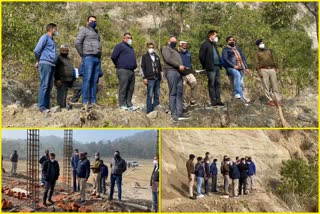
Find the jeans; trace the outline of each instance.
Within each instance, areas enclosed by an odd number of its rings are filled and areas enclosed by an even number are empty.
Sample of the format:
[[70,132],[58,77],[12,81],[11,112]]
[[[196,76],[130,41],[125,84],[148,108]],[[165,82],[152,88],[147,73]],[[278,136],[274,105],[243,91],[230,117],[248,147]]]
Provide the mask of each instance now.
[[[147,91],[146,109],[146,112],[149,113],[149,112],[153,111],[154,108],[159,105],[160,86],[160,80],[161,79],[157,78],[154,80],[148,80]],[[153,101],[152,99],[153,97]]]
[[78,186],[77,183],[77,171],[76,170],[72,170],[73,174],[73,191],[75,192],[80,191],[80,184],[78,180]]
[[183,82],[182,75],[176,70],[170,69],[166,71],[166,76],[168,84],[169,90],[169,102],[171,114],[171,116],[176,117],[181,117],[183,112]]
[[[54,190],[54,189],[56,182],[57,181],[47,181],[45,187],[45,189],[43,197],[43,203],[45,203],[47,199],[48,193],[49,192],[49,200],[51,200]],[[49,188],[50,189],[50,193],[49,190]]]
[[73,88],[72,87],[73,82],[62,82],[62,86],[58,88],[57,89],[57,101],[58,105],[62,108],[65,108],[66,107],[66,103],[68,90],[69,88]]
[[158,192],[156,191],[152,191],[153,202],[153,206],[154,212],[158,212]]
[[96,103],[97,81],[98,83],[99,76],[99,72],[101,68],[101,60],[99,57],[91,56],[86,56],[87,57],[84,57],[82,63],[83,61],[84,70],[83,74],[82,95],[82,103]]
[[105,177],[101,177],[101,183],[100,181],[101,184],[100,193],[106,194],[106,177],[104,176]]
[[202,183],[204,178],[202,177],[197,177],[197,194],[198,196],[203,194],[201,192]]
[[111,174],[111,182],[110,193],[109,198],[112,199],[113,199],[114,190],[115,184],[116,181],[117,183],[118,193],[118,197],[119,201],[121,201],[121,197],[122,189],[121,184],[122,186],[122,175],[117,175]]
[[212,104],[216,103],[221,101],[221,76],[220,67],[218,66],[214,66],[214,70],[210,71],[207,71],[208,83],[208,87],[209,95],[211,103]]
[[49,64],[45,64],[41,63],[42,64],[39,64],[40,84],[38,101],[39,105],[39,110],[42,111],[46,109],[50,109],[50,96],[53,85],[54,74],[55,70],[55,66],[53,66]]
[[205,179],[204,181],[205,193],[206,194],[210,193],[209,192],[209,179]]
[[210,191],[214,192],[217,192],[217,175],[212,175],[212,190]]
[[73,95],[71,99],[71,102],[75,103],[78,102],[79,98],[80,99],[82,92],[82,81],[79,77],[78,79],[74,80],[72,88],[73,92]]
[[132,102],[133,92],[134,94],[135,78],[135,74],[133,70],[122,69],[121,67],[121,69],[117,69],[117,74],[119,82],[119,94],[118,98],[119,100],[119,104],[120,108],[122,106],[129,107],[133,106]]
[[233,80],[233,83],[234,95],[241,95],[239,96],[243,97],[242,85],[243,83],[244,76],[243,72],[233,68],[228,68],[227,71],[227,75],[231,75]]

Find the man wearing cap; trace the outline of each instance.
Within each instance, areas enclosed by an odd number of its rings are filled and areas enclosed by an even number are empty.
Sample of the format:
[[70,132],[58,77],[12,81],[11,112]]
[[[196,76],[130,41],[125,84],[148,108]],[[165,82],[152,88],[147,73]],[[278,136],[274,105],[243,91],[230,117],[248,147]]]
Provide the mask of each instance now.
[[171,119],[175,122],[186,119],[188,118],[183,114],[183,81],[181,73],[185,71],[185,65],[184,67],[180,54],[176,48],[177,40],[174,35],[170,36],[168,41],[168,45],[162,48],[162,54],[164,62],[164,67],[168,84],[169,92],[169,103],[171,115]]
[[92,194],[92,196],[96,196],[96,198],[100,198],[101,186],[101,174],[103,163],[101,159],[100,161],[100,154],[101,153],[97,152],[95,154],[95,160],[94,164],[91,168],[93,172],[94,178],[94,190]]
[[10,160],[12,164],[11,173],[11,175],[16,175],[17,165],[18,161],[18,157],[17,150],[13,150],[15,151],[10,155]]
[[[275,106],[276,104],[280,104],[281,98],[278,81],[277,78],[277,74],[278,70],[274,59],[273,51],[270,49],[266,48],[263,39],[258,39],[256,42],[258,49],[255,55],[255,67],[259,74],[259,75],[262,79],[264,93],[268,100],[268,105],[271,106]],[[271,84],[271,91],[270,88],[270,82]]]
[[[41,165],[41,170],[43,170],[44,163],[48,160],[49,160],[49,150],[45,150],[45,152],[41,158],[40,158],[39,162]],[[41,175],[41,186],[44,186],[46,181],[45,180],[44,176],[43,175],[42,173]]]
[[96,28],[97,22],[95,16],[89,16],[87,20],[87,26],[80,29],[75,41],[75,47],[82,58],[82,62],[84,67],[83,76],[82,93],[82,97],[83,109],[86,110],[95,106],[97,101],[96,96],[97,88],[97,84],[99,77],[99,70],[101,66],[101,55],[102,47],[100,41],[100,36]]
[[237,46],[233,36],[229,36],[225,39],[227,44],[223,49],[222,54],[223,62],[224,60],[224,65],[227,70],[227,74],[232,77],[233,83],[233,89],[234,97],[237,99],[241,99],[247,102],[249,102],[249,98],[248,100],[244,95],[243,91],[244,87],[244,74],[249,74],[249,71],[245,56],[244,55],[241,49]]
[[73,175],[73,191],[76,192],[80,190],[79,180],[77,183],[77,169],[79,161],[79,153],[78,149],[75,149],[74,152],[74,154],[71,159],[71,163]]
[[208,88],[211,106],[224,106],[224,103],[222,103],[221,98],[221,73],[220,71],[222,67],[221,66],[221,61],[219,52],[217,48],[218,36],[218,32],[215,30],[210,30],[207,35],[207,39],[201,45],[199,52],[199,58],[202,66],[206,71],[208,79]]
[[189,86],[191,90],[191,94],[190,105],[195,105],[196,103],[196,101],[197,81],[195,77],[192,72],[192,63],[191,54],[188,49],[188,42],[184,41],[180,41],[179,46],[180,46],[178,51],[179,51],[184,67],[185,65],[186,70],[182,74],[186,82]]
[[81,152],[79,156],[79,160],[80,158],[77,168],[77,175],[79,179],[80,185],[80,202],[85,202],[86,184],[90,175],[90,162],[87,158],[85,153],[83,152]]
[[154,43],[150,42],[146,44],[148,49],[147,53],[142,56],[141,63],[141,68],[143,75],[143,81],[147,88],[146,112],[147,114],[154,110],[160,103],[159,97],[160,95],[160,84],[162,77],[163,74],[161,65],[160,58],[154,51]]
[[72,87],[74,79],[74,67],[72,61],[68,56],[69,52],[69,47],[66,45],[61,45],[60,48],[60,54],[57,61],[55,75],[55,85],[57,89],[57,101],[58,105],[62,108],[66,108],[66,101],[67,97],[68,89]]
[[39,40],[37,45],[34,50],[35,57],[37,61],[36,67],[39,68],[40,80],[39,96],[38,100],[39,104],[39,109],[41,112],[48,113],[50,112],[50,96],[53,85],[53,81],[55,70],[56,63],[57,59],[56,49],[56,45],[53,37],[58,35],[57,25],[53,23],[47,24],[47,33],[42,36]]
[[111,200],[113,200],[113,198],[115,183],[117,183],[118,193],[118,200],[121,201],[122,191],[122,175],[127,169],[127,164],[125,160],[121,158],[120,153],[119,151],[115,151],[114,156],[114,157],[111,162],[110,167],[111,165],[111,177],[110,175],[111,181],[110,194],[108,199]]

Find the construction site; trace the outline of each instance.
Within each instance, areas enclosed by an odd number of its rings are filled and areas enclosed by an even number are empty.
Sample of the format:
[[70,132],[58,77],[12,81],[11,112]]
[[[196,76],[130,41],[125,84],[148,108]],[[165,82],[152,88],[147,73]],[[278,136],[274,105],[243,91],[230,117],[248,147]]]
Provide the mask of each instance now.
[[[94,182],[93,176],[90,176],[87,182],[86,193],[86,202],[80,203],[80,192],[73,192],[72,184],[73,176],[70,161],[72,157],[74,149],[73,140],[73,130],[65,129],[63,137],[63,156],[57,156],[56,159],[60,166],[60,175],[55,186],[55,190],[52,199],[53,203],[44,205],[42,200],[45,189],[41,184],[41,176],[42,170],[39,161],[45,148],[41,148],[40,130],[36,129],[28,129],[26,132],[26,150],[21,148],[20,153],[26,153],[26,158],[19,158],[17,170],[16,174],[12,175],[11,168],[11,161],[6,158],[9,155],[3,149],[2,154],[2,212],[150,212],[152,209],[152,194],[150,186],[150,178],[153,168],[152,160],[144,159],[139,159],[139,167],[129,167],[123,175],[122,186],[122,201],[108,199],[110,188],[110,178],[111,168],[109,168],[109,177],[106,181],[106,194],[101,194],[100,198],[95,197],[92,193]],[[117,196],[118,187],[115,187],[115,196]],[[157,144],[158,134],[156,134],[156,142]],[[158,144],[154,147],[158,149]],[[158,152],[154,150],[154,155]],[[109,167],[109,163],[105,162]]]

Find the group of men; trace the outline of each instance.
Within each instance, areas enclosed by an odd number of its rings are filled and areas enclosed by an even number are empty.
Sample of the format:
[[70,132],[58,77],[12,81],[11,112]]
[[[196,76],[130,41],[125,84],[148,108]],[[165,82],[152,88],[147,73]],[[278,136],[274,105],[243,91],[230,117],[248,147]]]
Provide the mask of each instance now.
[[[39,69],[41,82],[39,92],[39,108],[41,112],[50,112],[50,95],[54,80],[58,93],[58,104],[65,108],[68,89],[76,85],[75,94],[70,102],[77,101],[82,96],[83,109],[87,110],[97,105],[97,83],[103,74],[101,68],[101,54],[102,49],[95,16],[89,16],[87,20],[87,26],[80,29],[75,41],[75,47],[81,58],[81,65],[79,69],[75,69],[68,55],[70,49],[65,45],[60,46],[60,55],[56,57],[56,46],[53,38],[58,35],[57,26],[52,23],[47,26],[47,33],[41,37],[34,51]],[[191,54],[188,48],[188,41],[179,41],[179,48],[177,48],[177,36],[170,36],[167,46],[160,48],[163,61],[162,67],[161,59],[155,52],[155,46],[153,42],[147,42],[147,52],[141,57],[141,71],[143,78],[143,82],[147,87],[146,112],[148,113],[156,109],[160,102],[160,84],[165,75],[169,90],[169,106],[172,120],[177,121],[182,120],[188,117],[183,111],[183,80],[191,87],[190,105],[196,104],[197,92],[197,81],[194,75]],[[231,82],[234,97],[249,102],[248,98],[244,96],[244,75],[250,72],[244,55],[232,36],[226,37],[226,45],[222,51],[222,55],[219,54],[218,45],[218,31],[210,30],[207,35],[207,39],[200,45],[199,57],[203,70],[207,73],[209,98],[211,106],[224,106],[221,97],[221,68],[225,68]],[[120,109],[134,111],[139,108],[133,105],[132,101],[135,83],[135,69],[138,67],[131,34],[127,32],[123,34],[122,42],[114,47],[111,58],[115,66],[119,84],[118,100]],[[281,98],[276,74],[277,69],[272,50],[266,48],[263,40],[259,38],[256,42],[258,49],[255,55],[255,67],[262,79],[265,96],[269,99],[268,104],[272,106],[279,104]],[[79,72],[83,77],[82,84],[75,84]]]
[[[73,192],[80,192],[80,202],[84,203],[86,199],[86,185],[90,176],[90,170],[92,170],[94,181],[93,190],[91,196],[95,196],[95,198],[101,198],[101,194],[107,194],[106,184],[106,180],[108,177],[108,166],[100,158],[100,153],[96,151],[94,158],[94,163],[91,165],[86,152],[80,152],[76,148],[70,162],[72,168],[73,182]],[[48,206],[47,201],[54,205],[52,198],[55,186],[60,174],[60,169],[59,164],[55,157],[55,153],[49,153],[49,150],[45,150],[45,152],[42,156],[39,161],[41,165],[41,186],[45,187],[43,198],[43,204]],[[108,200],[113,200],[114,189],[116,183],[118,190],[118,200],[121,201],[122,197],[122,175],[127,169],[127,163],[120,155],[120,151],[115,151],[114,156],[110,163],[111,171],[110,179],[111,183],[109,196]],[[159,176],[159,157],[157,154],[153,160],[154,167],[151,175],[150,184],[152,192],[153,209],[156,213],[158,210]],[[18,156],[17,150],[16,150],[10,155],[11,167],[11,174],[12,176],[16,175]]]
[[[240,158],[238,157],[232,162],[229,157],[225,155],[221,163],[220,167],[220,171],[224,181],[223,188],[224,194],[233,197],[237,197],[240,195],[246,195],[253,190],[253,177],[256,173],[256,167],[251,157]],[[189,182],[189,189],[190,199],[203,198],[205,193],[207,196],[209,193],[209,183],[211,179],[211,193],[218,193],[218,160],[214,159],[210,163],[210,153],[206,152],[204,158],[199,156],[195,165],[194,163],[195,157],[194,153],[189,155],[189,159],[186,164]],[[197,194],[194,198],[194,190],[195,180],[197,184],[196,188]],[[204,186],[204,195],[202,190],[202,184]],[[231,187],[231,193],[229,192]]]

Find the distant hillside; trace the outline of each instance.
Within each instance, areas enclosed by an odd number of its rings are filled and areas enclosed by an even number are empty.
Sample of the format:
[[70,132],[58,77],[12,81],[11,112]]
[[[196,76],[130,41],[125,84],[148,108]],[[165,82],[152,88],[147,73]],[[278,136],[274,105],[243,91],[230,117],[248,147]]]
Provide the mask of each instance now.
[[[125,157],[147,159],[151,159],[157,152],[157,135],[156,131],[146,131],[130,136],[118,138],[112,141],[107,139],[97,142],[85,143],[78,141],[74,140],[73,144],[74,148],[77,148],[81,151],[86,151],[91,157],[95,152],[99,151],[102,156],[112,156],[115,150],[119,150],[124,158]],[[2,154],[5,159],[9,158],[9,157],[13,150],[17,150],[21,158],[26,158],[27,140],[25,139],[8,139],[4,138],[2,141]],[[47,149],[55,153],[59,156],[63,156],[63,145],[64,141],[63,137],[53,136],[40,136],[40,155]]]

